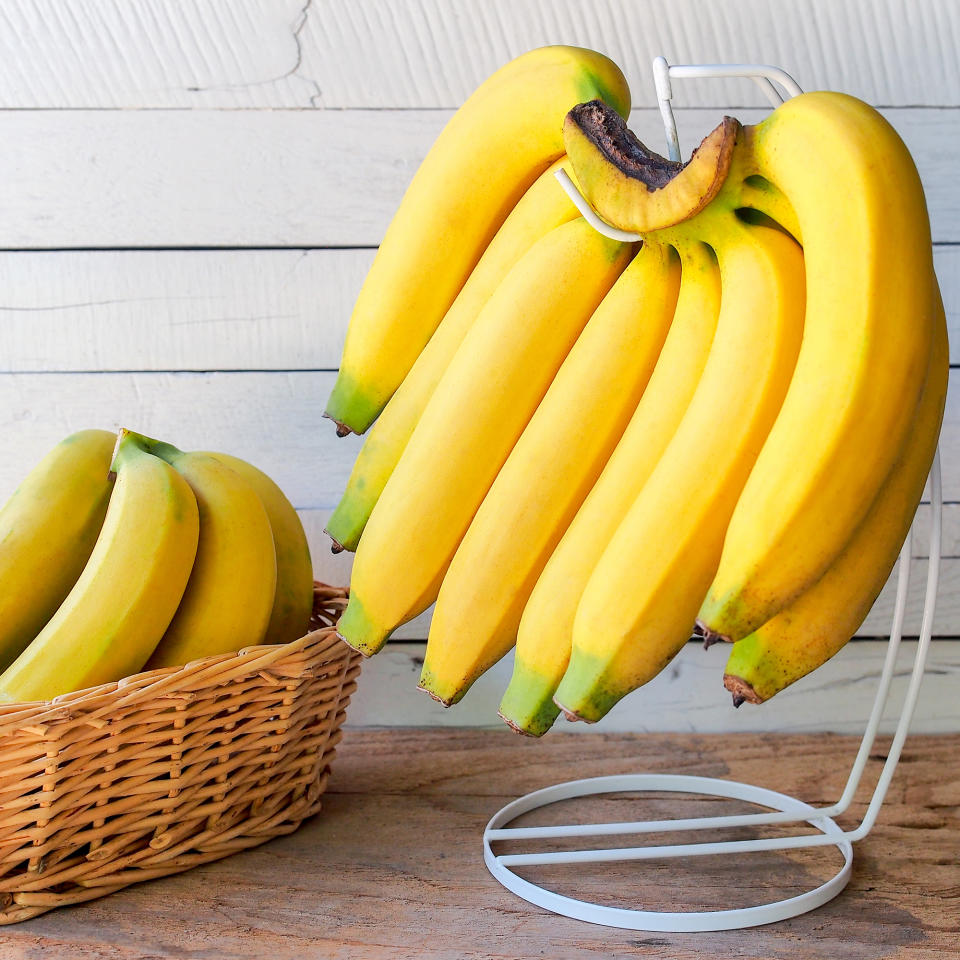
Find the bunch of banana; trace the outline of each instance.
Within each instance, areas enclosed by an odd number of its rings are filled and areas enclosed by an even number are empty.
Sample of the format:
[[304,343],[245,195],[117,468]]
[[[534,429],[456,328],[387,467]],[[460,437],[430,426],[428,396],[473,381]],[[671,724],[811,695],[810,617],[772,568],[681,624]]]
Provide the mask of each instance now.
[[[713,358],[726,349],[722,318],[731,299],[742,324],[759,285],[723,275],[723,248],[712,226],[722,206],[734,211],[751,204],[804,244],[799,293],[784,285],[786,307],[802,310],[795,368],[782,367],[779,399],[746,454],[746,471],[717,478],[736,438],[724,414],[757,385],[757,339],[742,344],[744,369],[715,384],[708,431],[681,456],[696,480],[686,488],[673,459],[696,418],[696,396],[660,460],[604,550],[578,600],[568,666],[554,693],[555,704],[570,716],[596,721],[625,694],[648,680],[671,659],[696,619],[707,639],[747,640],[728,665],[726,683],[740,699],[762,700],[825,661],[855,632],[891,570],[921,493],[939,430],[946,385],[945,327],[932,270],[928,216],[914,163],[897,135],[874,109],[841,94],[817,93],[791,100],[755,128],[738,129],[728,119],[703,144],[690,164],[672,170],[648,152],[602,104],[579,106],[568,119],[566,145],[580,182],[600,214],[621,228],[644,231],[647,237],[695,235],[716,249],[721,268],[721,320],[697,393],[707,384]],[[765,312],[771,330],[777,302],[768,297]],[[748,422],[746,408],[734,420],[740,428]],[[677,208],[668,209],[675,183]]]
[[51,699],[58,694],[114,680],[141,670],[179,606],[196,553],[198,533],[198,506],[186,481],[168,464],[151,455],[132,434],[121,437],[110,470],[116,478],[103,527],[80,577],[50,620],[0,678],[0,699],[7,702]]
[[559,712],[552,698],[568,664],[575,612],[588,578],[627,510],[653,470],[683,416],[702,373],[714,336],[720,308],[720,275],[712,250],[703,244],[685,245],[681,257],[681,282],[675,313],[649,382],[609,460],[544,567],[523,610],[518,630],[513,675],[500,706],[500,716],[518,731],[541,734],[551,727]]
[[735,705],[763,702],[832,657],[859,628],[888,578],[895,557],[907,535],[933,459],[946,396],[949,365],[945,315],[937,289],[937,310],[932,357],[913,426],[895,464],[853,536],[818,581],[749,635],[734,643],[725,669],[724,684],[733,695]]
[[[684,165],[652,154],[627,128],[614,97],[573,106],[563,123],[563,157],[528,189],[494,235],[478,242],[472,268],[444,267],[455,293],[430,322],[436,333],[411,335],[407,316],[381,314],[382,327],[363,339],[376,359],[365,368],[372,394],[386,400],[328,528],[337,548],[356,549],[350,603],[337,629],[347,642],[368,656],[380,649],[392,630],[436,602],[419,686],[447,706],[460,700],[478,677],[516,645],[513,674],[499,714],[517,732],[542,736],[560,714],[593,722],[661,671],[696,630],[706,641],[734,641],[724,680],[737,702],[762,702],[827,660],[855,633],[891,571],[922,492],[940,428],[948,371],[945,319],[932,266],[928,213],[914,163],[897,135],[874,108],[840,93],[794,97],[753,128],[726,117]],[[577,216],[551,177],[558,166],[571,173],[592,206],[610,225],[643,235],[639,250],[603,238]],[[446,187],[421,203],[428,215],[453,202]],[[394,344],[405,337],[410,347],[401,371]]]
[[396,627],[414,617],[435,602],[441,581],[470,522],[588,319],[630,261],[631,246],[602,237],[580,217],[552,230],[517,261],[479,313],[430,398],[366,525],[354,561],[349,604],[339,622],[338,633],[364,654],[376,653]]
[[306,633],[312,606],[312,569],[306,538],[296,512],[274,482],[250,464],[225,454],[188,453],[124,429],[118,435],[93,429],[67,437],[31,473],[0,513],[0,608],[7,614],[0,628],[0,649],[4,670],[0,677],[0,702],[37,701],[124,677],[144,669],[174,665],[255,644],[287,642]]
[[548,168],[526,192],[508,216],[485,251],[455,300],[405,378],[371,428],[353,468],[344,494],[328,521],[326,531],[338,548],[355,551],[366,523],[440,379],[477,316],[511,268],[530,247],[553,229],[577,217],[577,210],[556,181],[555,172],[562,168],[572,175],[572,168],[565,157]]
[[513,647],[524,606],[545,564],[616,445],[650,377],[672,319],[678,296],[680,260],[670,247],[646,243],[614,285],[585,326],[486,495],[455,554],[439,592],[431,626],[420,686],[446,705],[458,701],[477,677]]
[[364,433],[396,390],[449,309],[495,233],[526,190],[547,167],[563,155],[562,125],[565,114],[575,103],[598,96],[626,117],[630,107],[629,91],[620,69],[606,57],[591,50],[559,45],[535,49],[506,64],[479,87],[449,121],[417,171],[387,231],[353,309],[339,374],[325,412],[343,432]]

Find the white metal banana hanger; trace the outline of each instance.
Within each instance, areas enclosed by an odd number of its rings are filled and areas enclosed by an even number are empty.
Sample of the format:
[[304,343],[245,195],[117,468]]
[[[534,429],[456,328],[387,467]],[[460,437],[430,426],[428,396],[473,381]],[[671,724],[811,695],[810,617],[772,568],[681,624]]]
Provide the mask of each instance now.
[[[865,837],[874,825],[898,763],[917,702],[931,640],[940,566],[942,497],[939,447],[928,478],[931,502],[930,543],[923,617],[913,668],[891,747],[860,825],[844,832],[832,819],[848,810],[860,783],[876,737],[889,694],[902,634],[909,585],[912,527],[900,552],[896,601],[886,657],[866,730],[840,799],[829,807],[814,807],[795,798],[757,786],[698,776],[638,774],[591,778],[547,787],[511,802],[491,818],[483,834],[484,861],[495,878],[514,893],[535,904],[567,916],[609,926],[652,931],[706,931],[754,926],[802,914],[832,899],[848,884],[852,865],[852,843]],[[518,876],[511,868],[549,864],[604,862],[791,849],[835,844],[845,859],[840,871],[824,884],[795,897],[742,909],[696,912],[662,912],[608,907],[558,894]],[[505,826],[524,813],[561,800],[622,791],[667,791],[733,798],[772,808],[774,812],[720,817],[513,828]],[[491,845],[495,842],[686,831],[802,822],[817,828],[817,833],[768,838],[539,853],[495,854]],[[748,77],[758,83],[774,107],[803,91],[784,70],[763,64],[671,65],[661,56],[653,61],[654,78],[671,160],[681,159],[673,108],[671,79]],[[642,237],[609,225],[596,214],[564,171],[555,174],[583,216],[601,233],[615,240],[632,241]]]

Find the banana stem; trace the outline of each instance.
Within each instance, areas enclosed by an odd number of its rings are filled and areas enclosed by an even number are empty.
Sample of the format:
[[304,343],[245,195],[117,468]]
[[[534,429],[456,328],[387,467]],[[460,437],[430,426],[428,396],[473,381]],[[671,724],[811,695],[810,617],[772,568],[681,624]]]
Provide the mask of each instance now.
[[114,454],[114,464],[123,450],[132,446],[158,457],[172,464],[183,455],[183,451],[169,443],[148,437],[125,428],[121,428],[118,435],[118,439]]

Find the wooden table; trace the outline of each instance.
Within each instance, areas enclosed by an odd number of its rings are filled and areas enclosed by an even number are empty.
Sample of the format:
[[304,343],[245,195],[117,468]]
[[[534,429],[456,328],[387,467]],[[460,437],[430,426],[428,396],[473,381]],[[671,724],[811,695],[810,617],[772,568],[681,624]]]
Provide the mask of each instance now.
[[[523,792],[566,779],[620,772],[662,771],[728,777],[770,786],[822,805],[837,799],[857,744],[853,738],[832,736],[553,734],[537,743],[498,731],[357,729],[345,735],[322,813],[292,836],[185,874],[140,885],[87,905],[64,909],[0,931],[0,957],[54,960],[105,958],[264,958],[268,960],[414,958],[551,958],[668,957],[674,960],[742,957],[787,960],[862,960],[956,958],[960,953],[960,735],[911,737],[875,831],[856,847],[852,881],[839,898],[810,915],[748,931],[684,935],[619,931],[554,916],[512,896],[490,877],[482,863],[480,838],[484,822],[505,802]],[[538,875],[568,893],[599,896],[610,904],[715,908],[797,893],[836,871],[840,854],[832,848],[789,854],[761,854],[733,861],[718,857],[581,868],[579,878],[568,868]],[[612,819],[737,811],[730,801],[666,798],[598,800],[587,814]],[[887,748],[885,740],[876,747],[867,775],[876,775]],[[861,815],[870,787],[862,789],[844,824]]]

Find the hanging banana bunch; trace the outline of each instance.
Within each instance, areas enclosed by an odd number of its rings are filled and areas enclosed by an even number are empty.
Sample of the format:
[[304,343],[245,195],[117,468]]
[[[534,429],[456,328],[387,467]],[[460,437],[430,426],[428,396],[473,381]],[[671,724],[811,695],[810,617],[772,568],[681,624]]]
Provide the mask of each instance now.
[[[765,701],[833,656],[858,629],[892,569],[920,498],[935,450],[945,400],[948,366],[945,317],[932,264],[929,218],[915,164],[897,134],[873,107],[840,93],[798,95],[752,128],[725,117],[685,164],[664,159],[642,145],[623,120],[629,98],[618,70],[600,55],[549,48],[520,57],[480,88],[447,129],[482,121],[507,153],[519,120],[488,115],[477,105],[539,76],[541,58],[592,79],[558,83],[530,111],[525,149],[540,136],[539,154],[479,189],[459,141],[445,130],[408,192],[385,241],[392,279],[375,263],[351,322],[341,379],[331,401],[330,416],[356,430],[375,422],[328,528],[336,547],[357,550],[349,605],[338,629],[344,640],[369,656],[379,650],[395,628],[436,602],[420,686],[446,706],[458,702],[481,674],[516,646],[512,676],[499,713],[516,732],[542,736],[560,715],[594,722],[665,667],[695,631],[709,642],[733,642],[723,681],[737,703]],[[643,237],[640,248],[605,239],[579,218],[552,175],[562,166],[604,221]],[[484,229],[469,227],[442,265],[417,258],[468,200],[485,208]],[[597,92],[566,104],[553,141],[537,126],[559,103],[592,82]],[[460,159],[471,172],[434,180],[439,158],[450,172]],[[431,286],[429,310],[407,295],[418,284]],[[397,241],[409,221],[423,230]],[[383,285],[403,277],[395,297]]]

